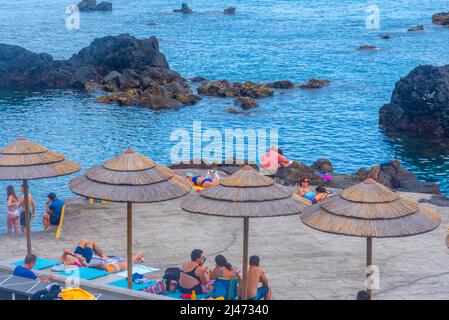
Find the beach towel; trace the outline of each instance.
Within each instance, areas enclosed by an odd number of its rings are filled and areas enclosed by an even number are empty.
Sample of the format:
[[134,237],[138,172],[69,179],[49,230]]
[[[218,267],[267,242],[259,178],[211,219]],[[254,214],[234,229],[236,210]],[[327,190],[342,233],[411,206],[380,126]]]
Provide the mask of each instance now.
[[[42,258],[37,258],[37,260],[35,266],[32,268],[36,270],[41,270],[49,268],[56,265],[60,264],[60,261],[58,261],[50,260]],[[13,263],[11,264],[16,266],[19,265],[23,265],[25,261],[21,260]]]
[[[147,288],[148,287],[152,286],[157,282],[155,281],[151,281],[144,283],[140,283],[138,284],[134,282],[132,284],[132,288],[133,290],[137,290],[139,291]],[[117,280],[109,283],[107,284],[109,285],[128,289],[128,282],[126,278],[124,279]]]
[[[170,293],[165,293],[162,295],[176,299],[189,300],[191,299],[184,299],[180,297],[184,295],[186,295],[178,290],[174,291],[176,292]],[[211,293],[206,293],[202,294],[197,294],[196,296],[196,300],[206,299],[207,298],[211,297]]]

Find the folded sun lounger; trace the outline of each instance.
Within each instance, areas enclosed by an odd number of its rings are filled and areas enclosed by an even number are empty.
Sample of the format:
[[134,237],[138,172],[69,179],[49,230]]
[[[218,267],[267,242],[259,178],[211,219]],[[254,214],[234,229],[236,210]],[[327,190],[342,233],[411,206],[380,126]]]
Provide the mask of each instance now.
[[[133,282],[132,285],[132,289],[135,290],[142,290],[147,288],[148,287],[152,286],[157,282],[155,281],[151,281],[149,282],[138,284]],[[124,279],[122,279],[108,283],[108,285],[115,286],[123,288],[128,288],[128,282],[126,278]]]
[[86,280],[91,280],[105,276],[110,274],[109,272],[102,270],[92,268],[84,267],[78,267],[80,268],[76,268],[59,272],[58,274],[61,275],[69,277],[69,276],[76,277]]
[[[34,269],[39,270],[41,270],[49,268],[56,265],[60,264],[60,262],[58,261],[50,260],[41,258],[37,258],[36,265],[35,263]],[[25,264],[24,263],[24,261],[22,260],[11,264],[14,265],[16,266]]]

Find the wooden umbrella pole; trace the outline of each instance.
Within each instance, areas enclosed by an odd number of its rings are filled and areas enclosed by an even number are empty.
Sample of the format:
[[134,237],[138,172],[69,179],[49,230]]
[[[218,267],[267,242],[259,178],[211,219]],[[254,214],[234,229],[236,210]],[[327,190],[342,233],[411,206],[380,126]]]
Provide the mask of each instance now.
[[25,215],[26,228],[27,244],[27,253],[30,254],[32,253],[31,235],[31,231],[30,222],[31,224],[30,217],[29,194],[29,187],[27,179],[24,179],[23,182],[24,197]]
[[367,258],[366,262],[367,266],[367,275],[366,273],[367,279],[367,292],[369,296],[369,299],[372,299],[371,277],[372,273],[372,267],[371,269],[372,263],[372,239],[371,237],[367,237]]
[[132,256],[132,238],[133,240],[132,231],[132,203],[128,201],[127,206],[127,254],[128,286],[129,289],[132,289],[132,281],[133,283],[132,276],[133,267]]
[[242,300],[247,300],[248,282],[247,276],[248,272],[248,253],[249,231],[249,218],[245,216],[244,221],[244,227],[243,248],[243,285]]

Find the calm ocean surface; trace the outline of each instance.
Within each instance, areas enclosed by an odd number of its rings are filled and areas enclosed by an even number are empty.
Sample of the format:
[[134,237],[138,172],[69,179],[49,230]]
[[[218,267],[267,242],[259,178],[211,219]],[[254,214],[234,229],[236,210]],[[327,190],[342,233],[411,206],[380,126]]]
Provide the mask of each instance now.
[[[65,29],[66,7],[79,2],[67,0],[2,0],[0,7],[0,42],[24,46],[31,51],[51,53],[55,59],[66,59],[98,37],[128,33],[141,38],[156,35],[171,67],[186,77],[201,75],[209,79],[248,80],[262,82],[284,79],[303,82],[312,77],[332,79],[332,86],[316,91],[291,90],[260,101],[260,107],[249,116],[228,114],[223,111],[233,106],[233,99],[205,98],[195,106],[156,112],[144,108],[94,104],[92,95],[59,91],[25,93],[15,92],[0,93],[0,145],[5,145],[21,134],[81,163],[85,169],[111,157],[131,146],[161,163],[170,164],[169,152],[174,143],[170,142],[170,132],[177,128],[191,129],[193,120],[201,120],[204,127],[222,130],[226,128],[278,128],[280,145],[288,157],[308,163],[322,157],[330,159],[338,172],[351,173],[361,167],[398,159],[423,181],[437,181],[445,192],[449,192],[449,153],[425,142],[387,139],[378,128],[378,108],[389,101],[395,82],[419,64],[443,65],[449,63],[449,31],[431,24],[432,13],[449,10],[447,1],[402,0],[394,1],[380,0],[376,2],[380,9],[380,30],[368,30],[365,26],[367,2],[354,0],[328,1],[247,0],[235,1],[196,0],[188,2],[195,12],[191,15],[173,14],[172,9],[180,7],[182,1],[128,0],[112,0],[114,12],[81,13],[80,31]],[[47,194],[51,190],[62,196],[72,196],[66,185],[71,177],[31,182],[31,192],[38,203],[38,218],[33,228],[38,229]],[[5,231],[7,182],[0,182],[0,233]],[[357,52],[356,48],[363,44],[372,44],[382,48],[377,52]],[[231,5],[238,6],[235,16],[222,15],[222,10]],[[419,24],[425,25],[425,32],[407,32],[407,28]],[[391,34],[392,40],[379,39],[382,34]],[[18,190],[20,184],[13,181]],[[154,20],[155,26],[147,25]]]

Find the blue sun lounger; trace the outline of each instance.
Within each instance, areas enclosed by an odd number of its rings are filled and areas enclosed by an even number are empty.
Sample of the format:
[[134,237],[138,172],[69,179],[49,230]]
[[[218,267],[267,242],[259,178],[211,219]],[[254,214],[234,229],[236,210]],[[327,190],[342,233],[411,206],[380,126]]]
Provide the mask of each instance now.
[[[35,265],[33,269],[40,270],[46,269],[52,267],[61,263],[62,262],[41,258],[37,258],[36,264]],[[23,260],[19,261],[12,263],[12,265],[16,266],[25,264],[24,263],[24,261]]]
[[97,269],[85,267],[81,267],[72,269],[69,270],[61,271],[57,274],[69,277],[71,276],[86,280],[91,280],[99,278],[110,274],[110,273],[104,270]]

